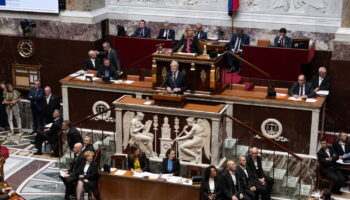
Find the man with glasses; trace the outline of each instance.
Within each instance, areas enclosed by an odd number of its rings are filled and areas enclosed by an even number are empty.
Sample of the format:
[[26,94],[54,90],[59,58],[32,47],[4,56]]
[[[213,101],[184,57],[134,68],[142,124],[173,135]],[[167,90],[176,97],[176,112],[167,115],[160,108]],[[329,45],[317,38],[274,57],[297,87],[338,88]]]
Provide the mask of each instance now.
[[313,91],[311,83],[307,82],[305,76],[302,74],[298,76],[298,82],[294,82],[292,86],[289,91],[289,96],[296,97],[294,98],[299,98],[303,99],[313,97],[315,96],[315,92]]
[[316,92],[320,90],[329,90],[331,85],[330,84],[330,79],[327,75],[327,69],[324,67],[320,67],[318,71],[318,75],[313,76],[311,80],[312,87],[315,93]]

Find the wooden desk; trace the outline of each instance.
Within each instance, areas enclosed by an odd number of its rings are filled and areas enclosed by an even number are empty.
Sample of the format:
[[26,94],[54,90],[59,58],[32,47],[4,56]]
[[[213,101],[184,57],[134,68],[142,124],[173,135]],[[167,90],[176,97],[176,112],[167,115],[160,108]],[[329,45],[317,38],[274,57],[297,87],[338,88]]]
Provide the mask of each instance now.
[[125,175],[121,176],[110,174],[101,174],[100,177],[101,190],[100,197],[101,200],[180,200],[200,200],[200,186],[196,185],[189,185],[179,184],[164,182],[158,182],[160,181],[132,177],[132,172],[127,172]]
[[[16,193],[16,194],[9,198],[8,200],[22,200],[22,199],[24,200],[24,198],[19,195]],[[0,189],[4,189],[5,188],[10,187],[7,182],[0,182]],[[1,195],[0,196],[1,197],[2,197],[5,195],[3,194]]]
[[207,46],[207,52],[216,52],[221,53],[225,51],[225,47],[230,43],[228,42],[224,42],[212,41],[208,41],[205,43]]

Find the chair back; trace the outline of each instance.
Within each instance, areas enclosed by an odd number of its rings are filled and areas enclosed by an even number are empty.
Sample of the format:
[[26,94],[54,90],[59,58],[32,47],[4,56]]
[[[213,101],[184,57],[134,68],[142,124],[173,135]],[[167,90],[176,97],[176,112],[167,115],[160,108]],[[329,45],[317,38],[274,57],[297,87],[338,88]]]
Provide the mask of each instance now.
[[127,155],[128,154],[115,154],[111,156],[111,167],[114,167],[118,169],[126,169]]
[[147,82],[152,82],[152,77],[144,77],[144,81]]
[[237,90],[245,90],[245,85],[241,84],[232,84],[232,89]]
[[268,87],[264,86],[254,86],[254,90],[252,91],[256,91],[263,92],[267,93]]
[[127,80],[139,81],[140,77],[137,75],[127,75]]
[[275,88],[276,93],[279,93],[288,94],[288,88]]
[[200,176],[202,175],[202,171],[203,171],[202,167],[193,165],[188,165],[187,168],[187,176],[188,178],[192,178],[194,176]]
[[264,39],[258,39],[257,44],[257,46],[262,47],[269,47],[270,45],[270,40]]

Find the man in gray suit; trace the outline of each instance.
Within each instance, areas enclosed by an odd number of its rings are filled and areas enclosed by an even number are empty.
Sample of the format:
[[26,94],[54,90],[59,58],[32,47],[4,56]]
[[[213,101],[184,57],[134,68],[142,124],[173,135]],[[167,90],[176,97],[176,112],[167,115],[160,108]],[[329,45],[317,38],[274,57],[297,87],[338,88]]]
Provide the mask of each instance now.
[[110,43],[107,41],[103,43],[103,50],[105,50],[101,52],[97,52],[97,56],[98,55],[102,57],[108,58],[110,61],[110,65],[116,69],[119,76],[120,74],[121,76],[122,72],[121,66],[118,54],[113,48],[112,50]]

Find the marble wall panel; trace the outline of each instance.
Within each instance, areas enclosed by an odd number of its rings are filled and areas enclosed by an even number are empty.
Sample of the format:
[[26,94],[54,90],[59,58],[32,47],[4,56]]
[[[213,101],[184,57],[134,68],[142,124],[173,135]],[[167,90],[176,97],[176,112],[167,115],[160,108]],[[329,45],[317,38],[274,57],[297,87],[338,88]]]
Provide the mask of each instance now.
[[334,50],[332,55],[332,60],[339,60],[350,61],[350,42],[346,42],[334,41]]

